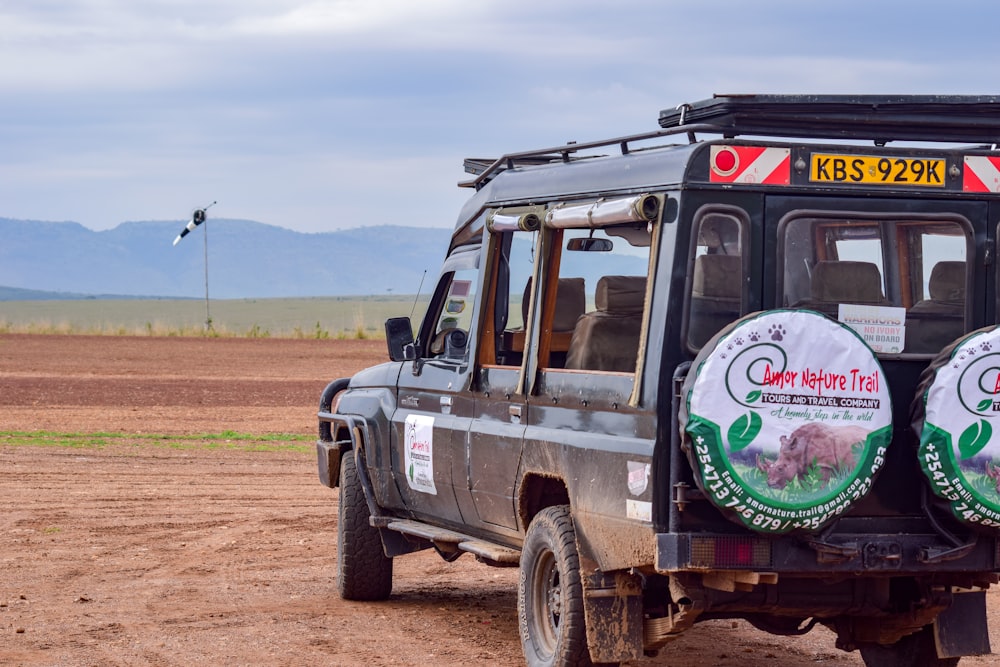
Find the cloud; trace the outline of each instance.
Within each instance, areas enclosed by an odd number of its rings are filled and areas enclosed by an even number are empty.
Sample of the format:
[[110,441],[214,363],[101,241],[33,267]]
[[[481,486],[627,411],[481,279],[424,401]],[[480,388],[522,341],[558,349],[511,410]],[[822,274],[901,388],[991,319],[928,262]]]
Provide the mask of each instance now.
[[[11,0],[0,5],[0,83],[6,95],[0,110],[0,216],[77,220],[102,229],[125,219],[182,218],[193,207],[218,198],[221,216],[249,218],[309,230],[396,222],[402,208],[407,219],[450,225],[466,192],[457,189],[462,159],[655,130],[660,109],[728,92],[984,93],[994,79],[987,40],[969,39],[968,16],[986,24],[1000,9],[984,0],[956,0],[946,11],[924,9],[896,0],[875,5],[857,0],[823,4],[786,0],[713,0],[689,5],[648,0],[504,0],[314,0]],[[402,204],[371,206],[391,198]]]

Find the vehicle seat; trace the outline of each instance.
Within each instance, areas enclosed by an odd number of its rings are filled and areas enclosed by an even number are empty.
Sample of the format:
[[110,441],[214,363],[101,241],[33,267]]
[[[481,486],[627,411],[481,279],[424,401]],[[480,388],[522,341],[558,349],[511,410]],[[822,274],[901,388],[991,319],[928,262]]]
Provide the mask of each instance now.
[[851,261],[820,261],[813,267],[810,286],[811,299],[797,303],[794,307],[814,309],[835,318],[838,316],[838,307],[839,303],[869,305],[888,305],[882,290],[882,278],[877,265],[871,262]]
[[626,372],[635,372],[645,302],[646,280],[645,276],[604,276],[598,280],[595,295],[596,310],[585,314],[579,318],[571,339],[565,367],[569,369]]
[[689,343],[695,347],[700,347],[727,324],[737,319],[741,311],[741,289],[743,276],[742,257],[738,255],[713,254],[698,256],[695,260],[692,282],[692,290],[688,337]]
[[940,261],[932,269],[928,284],[929,299],[922,300],[913,305],[907,313],[905,351],[933,353],[937,352],[961,335],[964,330],[965,300],[966,294],[966,263],[962,261]]

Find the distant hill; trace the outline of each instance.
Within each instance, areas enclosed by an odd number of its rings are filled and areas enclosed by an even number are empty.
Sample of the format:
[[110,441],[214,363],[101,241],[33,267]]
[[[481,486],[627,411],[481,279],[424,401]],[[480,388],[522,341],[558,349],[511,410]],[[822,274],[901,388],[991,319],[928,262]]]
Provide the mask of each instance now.
[[[425,290],[433,287],[452,229],[379,226],[320,233],[302,233],[253,221],[213,218],[208,221],[209,291],[212,299],[365,295],[396,293],[414,294],[426,269]],[[106,231],[94,231],[73,222],[42,222],[0,218],[0,287],[0,300],[143,297],[203,298],[205,289],[203,227],[185,237],[177,246],[170,245],[185,223],[178,221],[126,222]]]

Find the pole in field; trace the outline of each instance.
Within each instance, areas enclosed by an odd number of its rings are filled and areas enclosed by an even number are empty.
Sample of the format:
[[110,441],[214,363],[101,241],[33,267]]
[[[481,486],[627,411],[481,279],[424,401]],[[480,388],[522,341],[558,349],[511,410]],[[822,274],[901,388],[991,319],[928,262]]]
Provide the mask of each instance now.
[[[182,238],[207,221],[206,210],[218,202],[214,201],[202,209],[196,209],[192,215],[191,219],[174,240],[172,245],[176,246]],[[205,224],[203,237],[204,241],[205,300],[206,310],[206,330],[212,330],[212,322],[210,314],[209,299],[208,260],[207,224]]]

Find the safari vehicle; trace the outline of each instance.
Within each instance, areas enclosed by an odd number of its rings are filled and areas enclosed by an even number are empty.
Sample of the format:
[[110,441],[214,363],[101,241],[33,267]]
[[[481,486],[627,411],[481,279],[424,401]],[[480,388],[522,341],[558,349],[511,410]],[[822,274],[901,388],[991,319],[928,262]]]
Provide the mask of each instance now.
[[341,597],[378,601],[391,595],[393,558],[431,547],[448,561],[467,553],[488,565],[520,567],[517,615],[528,665],[615,664],[655,653],[702,619],[740,618],[778,635],[801,635],[820,623],[835,632],[838,649],[859,650],[867,665],[956,665],[962,655],[989,654],[985,593],[1000,571],[1000,346],[996,257],[1000,214],[1000,96],[747,96],[719,97],[662,111],[657,132],[466,161],[474,192],[461,212],[425,317],[413,331],[407,317],[386,322],[390,361],[331,383],[320,398],[318,460],[321,483],[339,490],[337,582]]

